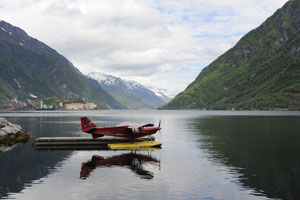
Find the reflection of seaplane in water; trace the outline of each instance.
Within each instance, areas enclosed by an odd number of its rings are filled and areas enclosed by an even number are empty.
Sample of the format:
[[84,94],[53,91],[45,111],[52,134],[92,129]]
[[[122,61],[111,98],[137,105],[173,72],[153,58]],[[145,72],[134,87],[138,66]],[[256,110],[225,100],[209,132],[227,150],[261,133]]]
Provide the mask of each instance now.
[[82,163],[80,174],[80,178],[82,179],[86,179],[95,168],[101,168],[118,166],[122,167],[126,167],[130,169],[138,175],[143,179],[152,179],[153,177],[153,172],[150,172],[144,169],[143,168],[143,164],[147,163],[152,164],[156,163],[160,163],[160,161],[156,159],[149,155],[138,154],[135,152],[130,152],[132,153],[128,153],[120,155],[104,158],[100,156],[96,155],[92,156],[92,159],[84,163]]
[[[152,135],[154,134],[161,129],[160,126],[160,121],[158,126],[156,128],[153,123],[152,125],[151,123],[146,124],[132,123],[123,123],[117,126],[111,127],[103,127],[97,126],[87,117],[81,117],[81,123],[82,131],[91,134],[94,139],[105,136],[121,137],[122,138],[136,141],[139,138]],[[119,144],[117,145],[113,144],[109,147],[112,149],[123,149],[121,148],[125,147],[128,149],[142,148],[155,147],[160,147],[161,143],[155,141],[145,142],[147,141],[144,141],[140,142],[136,142],[133,146],[131,145],[127,145],[130,143],[125,143]]]

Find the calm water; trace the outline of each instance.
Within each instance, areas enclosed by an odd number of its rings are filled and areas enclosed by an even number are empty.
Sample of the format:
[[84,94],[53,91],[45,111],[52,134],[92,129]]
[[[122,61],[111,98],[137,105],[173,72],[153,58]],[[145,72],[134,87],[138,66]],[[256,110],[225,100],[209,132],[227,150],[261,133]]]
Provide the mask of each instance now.
[[97,125],[112,126],[124,121],[141,122],[151,122],[157,124],[161,119],[162,125],[161,134],[156,134],[156,140],[163,143],[161,151],[72,151],[36,152],[32,146],[33,140],[24,145],[17,145],[10,150],[0,154],[0,198],[19,199],[122,199],[250,199],[300,199],[300,112],[213,112],[191,111],[98,111],[96,112],[55,112],[41,113],[37,112],[21,113],[0,113],[0,117],[5,117],[13,123],[18,123],[35,137],[48,136],[86,136],[81,132],[79,117],[84,115],[90,117]]

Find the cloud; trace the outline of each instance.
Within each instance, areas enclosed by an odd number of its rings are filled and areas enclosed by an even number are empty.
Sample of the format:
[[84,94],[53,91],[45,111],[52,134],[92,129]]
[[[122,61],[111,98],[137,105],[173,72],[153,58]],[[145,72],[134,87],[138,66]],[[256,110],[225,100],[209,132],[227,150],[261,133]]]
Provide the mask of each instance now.
[[179,92],[194,80],[203,67],[207,65],[231,47],[246,33],[260,24],[277,9],[281,7],[287,0],[230,0],[226,1],[212,0],[208,1],[200,0],[168,0],[164,1],[134,0],[83,0],[1,0],[0,5],[1,18],[23,29],[30,35],[46,43],[69,59],[75,66],[85,73],[92,71],[99,71],[138,81],[143,84],[164,87],[174,94]]

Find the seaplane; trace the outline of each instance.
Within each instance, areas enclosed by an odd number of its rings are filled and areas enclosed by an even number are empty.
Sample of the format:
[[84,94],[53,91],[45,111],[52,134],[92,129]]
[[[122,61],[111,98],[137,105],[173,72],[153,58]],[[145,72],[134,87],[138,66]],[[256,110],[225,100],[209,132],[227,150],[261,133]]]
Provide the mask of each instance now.
[[[147,136],[149,137],[162,129],[160,127],[161,121],[157,127],[150,123],[141,124],[139,123],[132,123],[126,122],[113,127],[107,127],[97,126],[87,117],[81,117],[81,123],[82,131],[86,133],[91,134],[94,139],[105,136],[119,137],[135,141],[139,138],[141,138]],[[118,144],[118,146],[113,146],[110,148],[118,148],[126,146],[126,148],[133,148],[138,147],[142,148],[147,147],[160,147],[161,143],[153,141],[149,142],[144,141],[140,142],[136,142],[134,146],[128,146],[128,143]]]

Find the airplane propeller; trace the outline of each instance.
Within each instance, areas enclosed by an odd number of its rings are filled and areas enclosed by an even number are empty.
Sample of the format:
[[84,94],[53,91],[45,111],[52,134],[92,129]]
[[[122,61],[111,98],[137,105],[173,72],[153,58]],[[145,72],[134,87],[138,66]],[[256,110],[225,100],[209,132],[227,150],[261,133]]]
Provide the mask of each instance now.
[[159,124],[158,128],[159,126],[159,132],[161,137],[161,127],[160,129],[161,124],[161,120],[160,119]]

